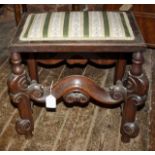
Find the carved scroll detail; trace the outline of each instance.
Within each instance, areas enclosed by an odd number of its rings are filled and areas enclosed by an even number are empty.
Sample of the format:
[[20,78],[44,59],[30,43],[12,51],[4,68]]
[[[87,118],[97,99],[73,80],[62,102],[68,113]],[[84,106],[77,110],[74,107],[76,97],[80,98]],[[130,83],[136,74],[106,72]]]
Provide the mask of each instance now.
[[50,94],[50,88],[49,87],[45,87],[40,84],[39,85],[36,81],[32,81],[28,88],[28,93],[31,99],[35,101],[40,102],[40,103],[45,102],[46,97]]
[[125,100],[126,94],[126,89],[123,85],[121,81],[117,81],[116,84],[116,85],[110,87],[110,93],[113,99],[119,100],[117,99],[121,98],[124,98]]
[[30,98],[28,92],[28,87],[30,84],[30,79],[27,74],[24,70],[23,65],[21,65],[21,59],[19,54],[17,53],[12,53],[11,57],[12,67],[13,72],[10,76],[8,80],[8,82],[9,94],[12,101],[18,108],[20,116],[20,121],[19,119],[16,123],[16,129],[18,133],[23,134],[27,136],[32,136],[33,126],[32,110],[31,107]]
[[[127,88],[127,103],[124,113],[127,113],[123,115],[123,119],[122,117],[124,123],[122,123],[122,132],[124,136],[124,137],[121,138],[126,140],[123,142],[129,142],[129,138],[133,138],[137,136],[139,132],[139,128],[135,120],[136,115],[137,107],[142,107],[144,104],[145,103],[148,89],[148,81],[146,76],[144,75],[146,74],[142,74],[139,76],[133,76],[129,71],[128,75]],[[132,117],[128,115],[133,115]],[[128,107],[128,111],[127,109]]]
[[27,93],[26,95],[27,88],[29,84],[29,82],[25,72],[24,73],[20,75],[16,75],[12,74],[9,79],[8,81],[8,85],[11,99],[12,99],[13,103],[17,103],[16,104],[20,103],[21,100],[21,96],[25,96],[28,97]]
[[142,106],[145,103],[146,99],[146,95],[148,91],[148,80],[145,74],[144,73],[139,76],[135,76],[131,75],[130,71],[128,74],[128,79],[127,86],[128,98],[131,98],[136,101],[136,105],[138,106]]
[[[74,76],[69,76],[59,81],[53,86],[49,89],[48,87],[43,87],[35,82],[34,83],[30,85],[28,91],[32,99],[39,102],[45,102],[45,99],[50,92],[51,92],[53,96],[57,99],[63,98],[66,103],[72,104],[76,102],[77,102],[82,105],[88,102],[90,98],[92,98],[97,101],[106,104],[117,104],[124,100],[126,93],[126,89],[125,89],[120,81],[114,86],[109,89],[105,89],[101,88],[97,85],[90,79],[84,76],[78,75],[72,75]],[[39,96],[37,95],[38,93],[39,95]]]
[[80,91],[81,90],[75,90],[77,91],[73,90],[75,91],[68,93],[68,94],[63,96],[64,101],[71,105],[73,105],[75,103],[80,103],[82,105],[83,104],[87,104],[85,103],[89,102],[90,97],[86,94]]
[[[78,102],[82,104],[84,104],[88,102],[90,98],[92,98],[97,101],[102,103],[109,104],[115,104],[119,103],[124,100],[126,92],[125,89],[121,83],[122,82],[118,82],[117,85],[114,86],[109,89],[106,90],[106,89],[101,88],[97,85],[90,79],[84,76],[78,75],[72,75],[74,76],[69,76],[59,81],[53,86],[50,89],[46,87],[42,87],[38,84],[33,84],[29,86],[29,93],[32,99],[36,101],[43,102],[45,102],[45,99],[48,94],[49,96],[49,92],[50,92],[57,98],[55,99],[60,99],[62,96],[65,101],[66,102],[71,103]],[[40,92],[41,96],[35,95],[36,90],[37,91]]]
[[[101,88],[97,85],[90,79],[84,76],[78,75],[72,75],[74,76],[69,76],[60,81],[54,85],[51,89],[51,91],[57,99],[61,97],[61,96],[65,96],[77,90],[79,91],[77,92],[83,94],[82,96],[86,96],[84,97],[86,101],[88,100],[88,96],[101,103],[110,104],[115,104],[119,103],[124,100],[124,97],[126,93],[124,87],[120,83],[115,86],[111,87],[111,88],[106,90],[106,89]],[[81,95],[78,94],[78,96],[81,96]],[[116,93],[118,94],[120,95],[116,95]],[[76,97],[77,99],[77,96]]]
[[143,72],[142,68],[143,60],[144,62],[142,52],[137,52],[133,54],[133,59],[132,61],[133,63],[131,68],[127,75],[126,84],[125,83],[127,90],[127,96],[124,107],[123,111],[122,122],[121,132],[122,134],[122,139],[124,142],[128,142],[131,140],[129,139],[137,136],[139,132],[139,128],[137,123],[136,122],[136,112],[138,107],[142,107],[144,104],[145,103],[149,85],[148,80],[146,76]]

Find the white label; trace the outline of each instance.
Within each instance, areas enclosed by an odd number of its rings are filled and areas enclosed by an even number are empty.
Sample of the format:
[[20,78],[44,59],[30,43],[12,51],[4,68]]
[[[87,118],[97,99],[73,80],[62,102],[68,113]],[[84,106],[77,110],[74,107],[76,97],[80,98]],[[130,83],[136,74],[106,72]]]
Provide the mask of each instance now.
[[56,98],[52,95],[50,93],[50,95],[46,97],[46,108],[56,108]]

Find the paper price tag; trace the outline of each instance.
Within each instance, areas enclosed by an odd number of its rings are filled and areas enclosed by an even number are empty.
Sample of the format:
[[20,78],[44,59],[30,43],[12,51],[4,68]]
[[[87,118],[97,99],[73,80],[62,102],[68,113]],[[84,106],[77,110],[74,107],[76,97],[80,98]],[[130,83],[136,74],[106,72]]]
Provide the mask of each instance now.
[[48,108],[55,109],[56,107],[56,98],[51,94],[47,96],[46,99],[46,108]]

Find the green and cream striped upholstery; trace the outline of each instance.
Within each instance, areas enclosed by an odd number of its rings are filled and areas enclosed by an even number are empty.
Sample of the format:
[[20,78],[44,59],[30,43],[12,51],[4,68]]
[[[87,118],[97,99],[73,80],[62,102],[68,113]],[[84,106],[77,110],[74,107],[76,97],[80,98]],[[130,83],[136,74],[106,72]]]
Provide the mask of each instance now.
[[133,40],[134,38],[133,30],[132,30],[127,14],[124,12],[108,12],[96,11],[84,12],[80,11],[82,12],[55,12],[47,13],[29,14],[27,18],[20,36],[20,40],[23,41],[40,41],[61,40]]

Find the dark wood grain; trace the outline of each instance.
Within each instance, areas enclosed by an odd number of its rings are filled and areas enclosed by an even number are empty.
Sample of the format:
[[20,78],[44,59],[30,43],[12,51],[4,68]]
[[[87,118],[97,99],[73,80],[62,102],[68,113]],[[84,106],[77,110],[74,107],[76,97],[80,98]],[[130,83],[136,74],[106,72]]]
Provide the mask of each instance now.
[[29,58],[27,60],[28,69],[31,80],[35,80],[38,81],[37,70],[37,63],[33,54],[34,53],[30,54],[29,53]]
[[[155,24],[155,11],[154,13],[136,12],[134,13],[136,17],[136,18],[142,33],[144,37],[148,47],[153,48],[155,48],[155,28],[154,30]],[[154,4],[154,8],[155,10],[155,6]]]
[[119,54],[119,57],[116,63],[115,76],[115,78],[114,82],[116,83],[118,80],[122,80],[123,78],[126,67],[127,62],[127,58],[125,54]]

